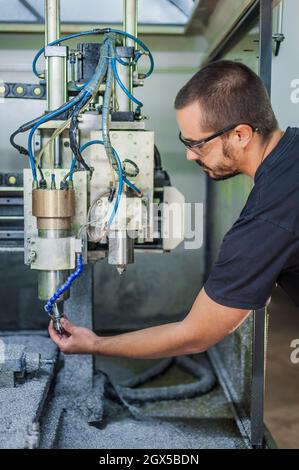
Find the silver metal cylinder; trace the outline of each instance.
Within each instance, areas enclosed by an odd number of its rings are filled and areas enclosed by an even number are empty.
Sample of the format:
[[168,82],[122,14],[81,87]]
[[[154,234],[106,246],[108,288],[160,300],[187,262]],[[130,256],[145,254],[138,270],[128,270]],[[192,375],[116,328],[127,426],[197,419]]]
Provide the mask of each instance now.
[[[59,287],[63,285],[66,281],[69,275],[69,270],[64,270],[62,271],[38,271],[38,298],[41,300],[46,301],[52,297]],[[68,289],[60,296],[57,302],[63,301],[70,297],[70,293]]]
[[[47,300],[53,296],[53,295],[61,285],[65,283],[70,273],[70,270],[60,270],[58,271],[38,271],[38,296],[40,300]],[[70,232],[67,230],[39,230],[38,233],[39,237],[44,238],[63,238],[69,236]],[[70,294],[69,290],[62,295],[58,298],[57,302],[63,301],[69,298]],[[51,253],[48,254],[51,256]]]
[[[47,102],[48,110],[52,110],[62,105],[66,101],[65,64],[65,57],[56,57],[54,55],[46,58],[47,77]],[[60,0],[45,0],[45,46],[60,38]]]
[[[123,30],[137,37],[137,0],[124,0],[123,7],[123,15],[124,21]],[[122,65],[117,62],[117,70],[121,80],[125,86],[130,92],[132,94],[133,90],[133,86],[132,67],[126,67]],[[122,112],[131,112],[133,109],[133,104],[132,102],[121,89],[119,86],[116,86],[116,96],[119,108],[117,109]],[[133,40],[129,38],[125,38],[124,45],[130,47],[134,47],[134,49],[136,45]],[[129,59],[122,58],[123,61],[127,61]]]
[[127,230],[117,230],[110,233],[109,237],[109,241],[108,264],[114,265],[124,271],[127,265],[134,262],[134,239],[128,234]]
[[[57,54],[57,56],[53,55],[46,57],[46,62],[47,98],[47,107],[50,111],[55,109],[62,105],[66,101],[67,97],[66,87],[67,83],[67,74],[66,57]],[[45,0],[45,46],[60,38],[60,0]],[[57,169],[62,166],[60,147],[60,141],[58,136],[53,145],[52,151],[54,155],[54,164]]]
[[59,168],[62,166],[61,151],[61,140],[59,137],[55,139],[54,144],[54,166],[55,168]]
[[284,1],[282,0],[278,6],[277,9],[276,29],[277,27],[276,33],[279,34],[283,34],[283,24],[284,6]]
[[62,56],[58,57],[53,56],[47,58],[48,63],[47,84],[47,88],[48,110],[54,110],[61,106],[62,104],[66,102],[66,58]]
[[[128,32],[128,33],[137,37],[138,10],[138,0],[124,0],[124,31]],[[136,45],[134,41],[129,38],[126,38],[125,43],[126,46],[133,47],[135,48]]]
[[60,34],[60,0],[45,0],[45,38],[46,44],[53,41],[58,39]]

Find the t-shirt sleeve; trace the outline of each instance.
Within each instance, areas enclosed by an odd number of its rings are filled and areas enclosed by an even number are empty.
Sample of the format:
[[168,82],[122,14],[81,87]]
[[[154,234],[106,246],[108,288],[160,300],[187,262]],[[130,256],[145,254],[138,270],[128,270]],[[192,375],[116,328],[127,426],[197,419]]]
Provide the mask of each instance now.
[[271,294],[272,288],[292,253],[295,238],[292,233],[271,222],[258,218],[243,218],[238,219],[223,239],[218,257],[204,286],[205,291],[210,298],[219,304],[234,308],[255,309],[263,308]]

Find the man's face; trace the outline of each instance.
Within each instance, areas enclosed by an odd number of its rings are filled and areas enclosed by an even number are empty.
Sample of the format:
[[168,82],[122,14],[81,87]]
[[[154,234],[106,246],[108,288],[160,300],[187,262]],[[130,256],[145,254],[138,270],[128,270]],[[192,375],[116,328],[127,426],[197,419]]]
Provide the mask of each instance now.
[[[238,140],[229,138],[231,133],[227,133],[224,137],[217,137],[199,148],[190,149],[186,148],[187,159],[196,161],[209,176],[215,180],[222,180],[230,178],[241,173],[238,167],[238,160],[241,150],[238,146]],[[200,124],[202,121],[201,116],[200,106],[196,101],[182,109],[176,111],[176,115],[179,127],[183,137],[188,140],[195,141],[209,137],[215,132],[219,131],[220,129],[208,132],[202,130]]]

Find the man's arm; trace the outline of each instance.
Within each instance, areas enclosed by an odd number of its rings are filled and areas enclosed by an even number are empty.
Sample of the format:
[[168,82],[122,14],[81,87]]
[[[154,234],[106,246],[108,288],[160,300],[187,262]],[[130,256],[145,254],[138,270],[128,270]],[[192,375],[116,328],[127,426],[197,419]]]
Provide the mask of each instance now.
[[188,315],[182,321],[158,326],[113,336],[106,337],[98,336],[90,330],[72,325],[68,320],[63,318],[62,322],[65,333],[61,336],[54,330],[52,322],[50,322],[49,329],[50,336],[62,351],[67,354],[96,354],[134,358],[159,358],[198,353],[206,350],[236,329],[245,319],[251,311],[223,306],[213,301],[202,289],[198,295]]

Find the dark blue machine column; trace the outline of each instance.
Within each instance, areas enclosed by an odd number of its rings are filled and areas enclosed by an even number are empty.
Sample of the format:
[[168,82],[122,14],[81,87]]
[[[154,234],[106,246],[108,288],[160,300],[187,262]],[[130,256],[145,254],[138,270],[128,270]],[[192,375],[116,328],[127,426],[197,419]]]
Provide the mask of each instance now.
[[[251,402],[251,442],[254,448],[262,448],[264,444],[264,399],[265,377],[265,362],[267,330],[267,307],[253,312],[254,317],[253,328],[252,377]],[[272,0],[260,0],[259,4],[260,12],[259,70],[259,74],[265,85],[270,98],[271,96],[272,54],[273,43],[272,40]]]

